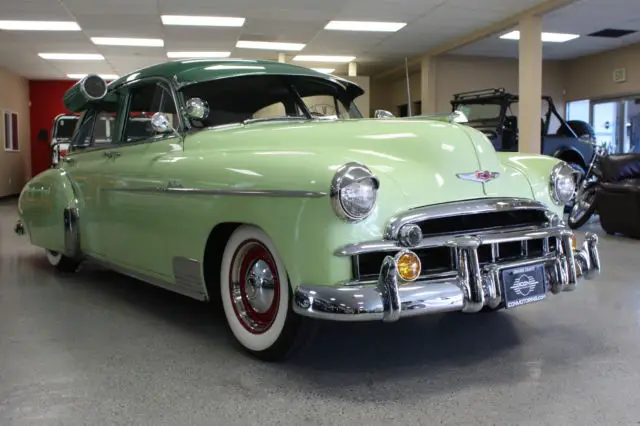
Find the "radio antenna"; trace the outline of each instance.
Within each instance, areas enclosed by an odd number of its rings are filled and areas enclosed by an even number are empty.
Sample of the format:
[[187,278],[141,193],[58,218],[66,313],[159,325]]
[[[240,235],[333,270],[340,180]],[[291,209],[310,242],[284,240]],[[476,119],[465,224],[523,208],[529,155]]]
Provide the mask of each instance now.
[[407,100],[407,113],[410,118],[412,115],[412,105],[411,96],[410,83],[409,72],[408,59],[409,58],[405,57],[405,70],[406,78]]

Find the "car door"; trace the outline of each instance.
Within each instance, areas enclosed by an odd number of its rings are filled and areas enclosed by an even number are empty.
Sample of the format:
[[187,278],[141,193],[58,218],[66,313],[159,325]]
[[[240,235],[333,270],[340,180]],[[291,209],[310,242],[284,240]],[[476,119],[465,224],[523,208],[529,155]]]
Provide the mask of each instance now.
[[110,185],[108,170],[110,163],[107,154],[112,144],[112,139],[105,130],[106,123],[115,123],[118,110],[121,106],[117,95],[113,95],[110,100],[96,103],[89,109],[84,112],[72,139],[70,152],[62,160],[59,167],[69,179],[77,198],[75,202],[79,210],[80,249],[83,253],[99,259],[104,257],[106,253],[104,228],[102,224],[104,217],[108,215],[101,204],[101,194],[104,188]]
[[[183,153],[182,141],[178,131],[182,126],[173,92],[168,82],[154,79],[145,79],[127,87],[127,107],[120,142],[114,146],[109,173],[113,185],[103,191],[102,202],[109,215],[105,220],[104,225],[108,238],[106,253],[111,261],[137,275],[171,282],[173,277],[171,260],[166,258],[167,242],[164,236],[166,230],[176,221],[165,214],[170,198],[158,189],[167,183],[172,177],[166,173],[167,167],[156,167],[160,163],[165,164],[180,160]],[[167,115],[174,129],[165,133],[158,133],[151,127],[151,118],[157,111]]]

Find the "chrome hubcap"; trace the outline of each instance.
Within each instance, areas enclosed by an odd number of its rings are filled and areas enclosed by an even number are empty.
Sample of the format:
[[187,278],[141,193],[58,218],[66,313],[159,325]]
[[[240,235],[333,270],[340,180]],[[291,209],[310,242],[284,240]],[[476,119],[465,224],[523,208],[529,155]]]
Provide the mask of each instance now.
[[229,282],[233,308],[237,318],[244,328],[253,334],[261,334],[270,329],[278,312],[279,304],[279,287],[278,272],[273,258],[267,248],[257,240],[248,240],[239,246],[234,255],[232,262]]
[[260,259],[253,263],[253,265],[249,268],[246,279],[246,290],[248,301],[255,312],[260,313],[265,313],[272,305],[274,297],[274,277],[269,265],[264,260]]

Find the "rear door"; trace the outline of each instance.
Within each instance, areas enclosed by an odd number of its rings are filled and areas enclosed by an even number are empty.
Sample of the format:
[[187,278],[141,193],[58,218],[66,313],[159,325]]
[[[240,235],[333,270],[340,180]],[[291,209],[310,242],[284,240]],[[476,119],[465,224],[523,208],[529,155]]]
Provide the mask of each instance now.
[[80,242],[82,252],[98,258],[103,258],[106,252],[103,222],[106,213],[101,205],[101,193],[104,188],[109,186],[108,171],[110,164],[107,154],[113,142],[107,131],[107,126],[116,121],[117,113],[120,104],[116,102],[103,102],[95,105],[84,113],[71,142],[71,148],[67,155],[63,157],[59,166],[67,175],[77,197],[76,203],[79,209]]

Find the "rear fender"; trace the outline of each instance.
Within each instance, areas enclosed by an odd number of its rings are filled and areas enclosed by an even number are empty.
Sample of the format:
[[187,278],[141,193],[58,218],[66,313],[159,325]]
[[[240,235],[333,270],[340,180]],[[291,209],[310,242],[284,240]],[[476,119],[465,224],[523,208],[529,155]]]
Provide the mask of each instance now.
[[79,253],[79,232],[78,223],[80,207],[74,190],[70,181],[63,170],[57,169],[48,169],[30,180],[23,189],[20,195],[18,207],[20,217],[32,244],[47,249],[63,253],[70,257],[76,257]]

